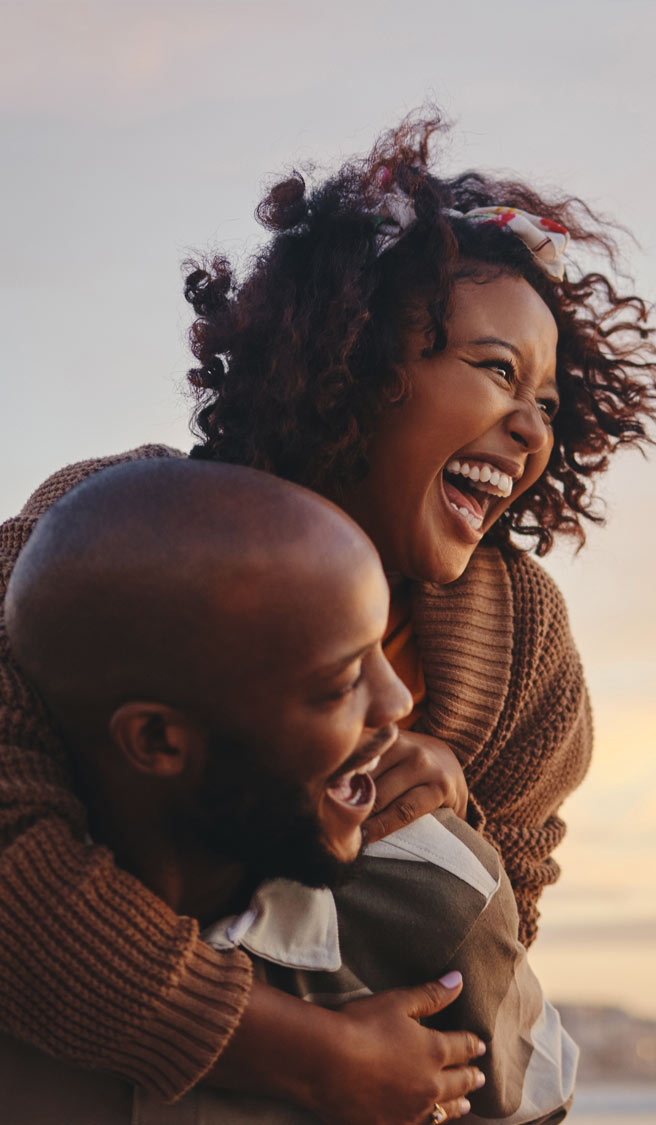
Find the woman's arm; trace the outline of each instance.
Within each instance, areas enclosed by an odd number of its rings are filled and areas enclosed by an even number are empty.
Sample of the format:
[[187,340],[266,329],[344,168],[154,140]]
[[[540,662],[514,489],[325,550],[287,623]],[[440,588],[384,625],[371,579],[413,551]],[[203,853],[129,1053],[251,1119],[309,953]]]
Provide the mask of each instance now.
[[[113,1071],[169,1099],[182,1094],[211,1067],[238,1024],[250,991],[251,965],[243,953],[218,954],[200,941],[195,921],[177,916],[132,877],[115,867],[108,851],[85,843],[85,811],[72,792],[64,754],[43,707],[10,658],[4,626],[0,629],[0,1030],[69,1061]],[[52,502],[83,478],[109,464],[141,457],[174,455],[164,447],[147,447],[108,461],[90,462],[63,469],[39,488],[18,517],[0,527],[0,578],[2,599],[15,559],[39,516]]]
[[537,900],[544,886],[555,881],[560,870],[550,854],[564,836],[565,824],[556,814],[565,797],[581,782],[590,760],[592,728],[587,690],[562,595],[546,571],[524,552],[505,557],[495,548],[478,548],[462,578],[445,587],[417,587],[413,619],[422,657],[427,688],[427,708],[421,729],[445,740],[463,765],[472,803],[478,808],[484,833],[498,848],[514,889],[520,915],[520,940],[528,947],[537,934]]

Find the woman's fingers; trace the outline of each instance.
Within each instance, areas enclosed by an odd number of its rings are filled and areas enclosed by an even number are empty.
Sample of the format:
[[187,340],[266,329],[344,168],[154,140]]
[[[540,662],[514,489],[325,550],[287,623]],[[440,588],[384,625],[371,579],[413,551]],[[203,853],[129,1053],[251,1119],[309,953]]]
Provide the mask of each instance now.
[[374,778],[376,786],[376,796],[375,811],[379,812],[388,807],[397,797],[417,788],[436,788],[445,794],[448,784],[448,779],[441,773],[436,775],[431,763],[417,762],[414,757],[405,759],[392,765],[378,776]]
[[457,1103],[460,1099],[481,1088],[485,1082],[485,1077],[482,1071],[472,1066],[462,1066],[451,1069],[441,1069],[437,1081],[435,1098],[441,1104],[448,1102]]
[[[455,1000],[462,990],[462,975],[454,970],[436,981],[429,981],[419,985],[407,988],[401,988],[385,994],[389,997],[393,997],[402,1008],[406,1015],[418,1020],[433,1015],[442,1010]],[[476,1047],[473,1052],[466,1056],[462,1061],[476,1056],[477,1051]],[[476,1037],[472,1035],[472,1040],[478,1041]]]
[[[353,1007],[377,1005],[381,1009],[391,1007],[416,1021],[426,1018],[446,1008],[459,996],[463,984],[462,975],[455,970],[436,981],[430,981],[416,986],[391,990],[365,1000],[353,1003]],[[442,1032],[426,1028],[432,1039],[432,1052],[441,1067],[459,1068],[471,1060],[484,1056],[487,1045],[475,1034],[468,1031],[454,1031]],[[381,1012],[378,1018],[384,1021],[385,1017]],[[450,1097],[456,1096],[451,1092]]]
[[[348,1065],[344,1071],[348,1079],[351,1068],[356,1079],[355,1092],[350,1095],[349,1125],[365,1125],[373,1120],[382,1125],[397,1125],[401,1120],[422,1125],[430,1120],[435,1103],[448,1108],[449,1118],[464,1116],[463,1099],[483,1084],[484,1078],[474,1063],[485,1051],[485,1046],[474,1033],[464,1031],[442,1032],[420,1025],[418,1021],[444,1009],[458,997],[462,988],[462,974],[452,971],[439,980],[407,988],[392,990],[350,1002],[342,1008],[342,1016],[347,1018]],[[342,1110],[339,1120],[347,1120]],[[330,1096],[328,1109],[333,1110]]]
[[376,784],[376,802],[373,815],[367,823],[369,838],[372,842],[441,807],[451,807],[458,816],[465,818],[468,798],[468,791],[462,768],[450,748],[441,741],[419,732],[400,732],[397,742],[384,756],[379,766],[372,774]]
[[[471,1111],[471,1105],[468,1098],[464,1097],[448,1101],[440,1101],[436,1100],[434,1109],[429,1120],[430,1125],[439,1121],[440,1123],[463,1117]],[[438,1109],[444,1113],[444,1116],[438,1116],[434,1111]]]
[[381,812],[391,805],[394,800],[418,789],[424,791],[424,799],[434,801],[433,809],[445,805],[454,809],[458,815],[464,815],[468,798],[468,790],[464,775],[459,765],[447,770],[434,759],[427,759],[417,755],[394,764],[374,778],[376,785],[376,796],[375,813]]
[[374,811],[366,822],[367,840],[372,843],[411,823],[419,818],[440,808],[449,807],[462,819],[466,817],[467,803],[467,790],[465,785],[462,794],[437,782],[430,782],[406,788],[402,771],[403,767],[399,766],[376,782],[377,796]]
[[441,807],[443,803],[436,795],[434,789],[429,786],[420,786],[404,792],[379,812],[375,812],[367,819],[366,824],[367,841],[372,843],[411,823],[420,817],[434,811],[437,807]]

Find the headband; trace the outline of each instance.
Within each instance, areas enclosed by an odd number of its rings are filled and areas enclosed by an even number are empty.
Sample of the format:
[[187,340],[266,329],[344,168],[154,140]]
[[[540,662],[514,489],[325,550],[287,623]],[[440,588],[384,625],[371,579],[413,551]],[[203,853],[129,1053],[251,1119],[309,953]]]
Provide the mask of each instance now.
[[[522,241],[529,250],[544,273],[553,280],[562,281],[564,276],[564,265],[563,256],[569,241],[569,234],[565,227],[549,219],[534,215],[518,208],[505,206],[478,207],[466,213],[446,208],[444,214],[453,218],[507,228]],[[393,246],[416,221],[416,214],[413,201],[397,184],[383,195],[373,217],[376,223],[376,242],[378,255]]]

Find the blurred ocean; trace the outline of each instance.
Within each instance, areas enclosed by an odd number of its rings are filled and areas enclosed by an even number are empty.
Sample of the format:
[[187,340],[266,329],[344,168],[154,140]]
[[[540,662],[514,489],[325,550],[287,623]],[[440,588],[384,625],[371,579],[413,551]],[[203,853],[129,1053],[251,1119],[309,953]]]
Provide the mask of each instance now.
[[647,1086],[631,1084],[598,1084],[594,1086],[578,1086],[573,1107],[567,1119],[567,1125],[609,1125],[652,1125],[656,1125],[656,1084]]

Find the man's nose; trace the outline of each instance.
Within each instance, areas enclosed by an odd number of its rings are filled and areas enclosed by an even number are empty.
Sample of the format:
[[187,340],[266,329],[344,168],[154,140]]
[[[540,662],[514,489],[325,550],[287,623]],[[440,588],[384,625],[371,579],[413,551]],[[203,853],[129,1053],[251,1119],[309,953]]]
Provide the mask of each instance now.
[[412,697],[408,689],[396,673],[384,654],[380,652],[376,677],[367,717],[367,726],[375,728],[382,727],[389,723],[400,721],[412,711],[413,703]]

